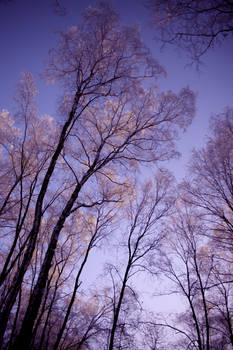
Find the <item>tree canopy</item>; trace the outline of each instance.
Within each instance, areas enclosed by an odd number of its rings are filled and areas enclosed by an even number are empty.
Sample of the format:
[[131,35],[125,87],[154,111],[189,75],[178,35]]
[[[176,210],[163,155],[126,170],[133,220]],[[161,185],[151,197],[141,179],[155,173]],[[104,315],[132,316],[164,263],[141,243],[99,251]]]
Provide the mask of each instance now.
[[[178,156],[176,142],[179,135],[189,127],[194,117],[196,94],[187,86],[176,92],[158,90],[158,79],[167,72],[154,57],[142,40],[138,26],[125,26],[121,24],[119,15],[105,2],[86,9],[81,22],[65,31],[60,31],[57,46],[51,49],[43,75],[46,82],[58,84],[62,95],[57,102],[57,115],[41,115],[36,102],[38,92],[33,75],[28,72],[23,72],[17,85],[12,111],[3,108],[0,114],[0,323],[0,347],[4,350],[92,350],[155,349],[228,350],[233,344],[232,316],[233,312],[232,288],[233,188],[233,110],[229,107],[211,119],[209,135],[205,145],[193,152],[189,165],[189,172],[182,183],[177,184],[173,175],[164,166],[169,160]],[[184,307],[172,315],[156,312],[157,295],[178,295]],[[145,295],[150,292],[150,308],[144,306]],[[153,291],[148,290],[149,281],[152,281]],[[87,271],[92,267],[94,278]]]

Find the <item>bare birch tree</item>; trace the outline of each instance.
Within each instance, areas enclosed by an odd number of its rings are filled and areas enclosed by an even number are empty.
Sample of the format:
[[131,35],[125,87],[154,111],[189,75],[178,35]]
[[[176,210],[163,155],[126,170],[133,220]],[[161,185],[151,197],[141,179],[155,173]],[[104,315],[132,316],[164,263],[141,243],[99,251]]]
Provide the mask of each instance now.
[[[32,117],[35,113],[30,110],[24,113],[24,123],[22,136],[19,142],[21,148],[20,159],[16,161],[18,167],[24,158],[24,145],[28,137],[28,148],[39,147],[40,153],[34,156],[39,162],[36,168],[33,163],[31,167],[38,170],[29,177],[29,186],[23,190],[22,181],[18,183],[24,198],[34,199],[32,209],[29,213],[26,205],[25,217],[21,213],[26,230],[26,234],[21,242],[18,234],[11,230],[12,242],[12,251],[6,260],[2,273],[3,281],[9,274],[10,278],[3,287],[3,298],[0,316],[1,327],[0,344],[4,342],[4,335],[11,312],[31,264],[41,233],[43,221],[49,219],[51,211],[55,220],[50,222],[47,244],[40,255],[40,266],[34,269],[34,279],[30,296],[20,331],[13,348],[29,349],[33,336],[33,330],[43,299],[49,278],[49,274],[63,228],[73,217],[80,208],[98,206],[104,203],[119,202],[128,182],[130,171],[134,171],[144,163],[156,163],[176,156],[175,143],[178,132],[190,125],[194,112],[194,94],[187,88],[183,89],[177,94],[170,92],[160,94],[153,87],[154,82],[165,70],[152,58],[149,51],[142,42],[137,28],[124,27],[119,24],[118,17],[107,4],[100,4],[96,7],[87,9],[82,24],[71,28],[65,33],[61,33],[57,48],[51,51],[45,75],[48,81],[55,81],[65,89],[60,104],[60,115],[56,122],[49,118],[39,129],[40,133],[33,128],[42,119],[35,115],[36,120],[28,133],[28,116]],[[8,193],[3,201],[3,207],[9,202],[17,176],[13,176],[14,181],[9,184]],[[34,95],[33,88],[26,83],[28,97]],[[32,132],[35,141],[32,147],[29,141]],[[55,132],[51,138],[47,133],[51,129]],[[18,100],[24,102],[24,95],[20,95]],[[15,245],[18,241],[20,245],[15,252]],[[9,171],[15,171],[15,164]],[[26,80],[31,81],[29,75]]]

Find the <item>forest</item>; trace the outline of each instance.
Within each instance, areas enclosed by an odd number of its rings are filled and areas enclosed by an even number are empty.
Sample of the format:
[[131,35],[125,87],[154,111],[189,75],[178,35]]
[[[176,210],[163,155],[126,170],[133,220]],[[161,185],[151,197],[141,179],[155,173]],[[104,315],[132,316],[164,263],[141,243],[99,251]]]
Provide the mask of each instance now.
[[[167,74],[165,69],[142,40],[139,26],[124,26],[113,7],[106,1],[87,7],[79,24],[59,33],[58,45],[51,50],[42,75],[45,82],[57,84],[62,93],[57,100],[57,116],[41,114],[36,101],[38,93],[34,76],[28,71],[22,72],[16,88],[12,110],[1,108],[0,116],[0,349],[7,350],[171,350],[228,350],[233,348],[233,109],[228,106],[210,119],[208,136],[202,148],[193,150],[186,177],[178,183],[166,164],[179,155],[176,144],[178,138],[192,123],[196,110],[196,93],[186,86],[177,92],[170,91],[161,92],[156,85],[159,78]],[[213,45],[217,45],[233,32],[233,1],[191,1],[170,1],[151,0],[144,2],[152,17],[155,30],[160,31],[162,40],[183,47],[197,66],[202,57]],[[156,311],[161,295],[173,295],[178,304],[177,311],[170,313]],[[153,299],[145,300],[148,287],[153,289]]]

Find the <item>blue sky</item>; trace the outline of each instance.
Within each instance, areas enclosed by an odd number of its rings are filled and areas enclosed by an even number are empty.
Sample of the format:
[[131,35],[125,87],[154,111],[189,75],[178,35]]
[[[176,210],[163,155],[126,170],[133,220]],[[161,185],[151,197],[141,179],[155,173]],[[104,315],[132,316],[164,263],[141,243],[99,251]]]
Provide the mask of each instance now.
[[[58,92],[54,86],[45,86],[39,75],[48,56],[48,50],[56,45],[57,37],[55,30],[65,29],[78,23],[80,19],[80,15],[87,6],[95,3],[95,1],[73,0],[60,0],[67,10],[67,16],[59,16],[53,10],[53,0],[42,0],[38,1],[28,0],[13,0],[6,4],[0,2],[0,45],[1,51],[0,78],[0,109],[5,108],[11,110],[15,87],[21,71],[28,70],[35,76],[39,92],[38,100],[40,113],[54,115],[56,110],[56,96]],[[193,67],[184,67],[188,62],[186,54],[178,51],[173,47],[167,47],[161,53],[159,42],[154,39],[156,33],[149,26],[149,18],[147,10],[142,6],[140,0],[116,0],[111,2],[120,14],[122,21],[126,24],[138,23],[141,27],[143,38],[150,48],[154,56],[168,70],[168,78],[162,78],[157,82],[161,90],[170,90],[177,91],[187,85],[197,93],[197,109],[196,116],[192,125],[178,143],[178,149],[183,154],[180,160],[172,161],[169,166],[174,172],[179,181],[185,174],[185,166],[190,156],[191,148],[203,146],[207,132],[209,117],[213,114],[222,112],[225,106],[232,106],[233,94],[233,43],[229,41],[224,43],[221,47],[209,52],[203,59],[203,65],[200,73]]]

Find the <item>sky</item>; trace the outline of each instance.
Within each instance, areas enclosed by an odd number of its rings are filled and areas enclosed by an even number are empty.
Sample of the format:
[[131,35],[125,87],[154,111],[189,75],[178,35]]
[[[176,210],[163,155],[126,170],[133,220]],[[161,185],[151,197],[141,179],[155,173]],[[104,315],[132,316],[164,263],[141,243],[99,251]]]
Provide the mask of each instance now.
[[[66,16],[61,16],[54,11],[54,0],[42,0],[38,1],[28,0],[12,0],[8,2],[0,1],[0,63],[0,108],[12,110],[15,87],[21,71],[29,71],[35,76],[39,93],[38,100],[40,114],[56,115],[56,101],[58,90],[53,86],[45,86],[44,82],[39,75],[45,65],[49,49],[56,46],[58,36],[56,30],[66,30],[80,21],[80,16],[87,6],[95,4],[93,0],[60,0],[60,3],[66,7]],[[128,25],[136,23],[140,25],[143,39],[150,48],[154,57],[163,65],[168,72],[167,78],[161,78],[157,83],[161,90],[171,90],[178,92],[183,86],[189,86],[197,95],[197,109],[195,118],[187,133],[183,135],[178,144],[178,149],[182,155],[181,159],[169,162],[168,166],[174,173],[179,182],[185,175],[185,169],[192,149],[201,147],[204,143],[205,137],[208,132],[208,122],[211,115],[222,112],[226,106],[232,106],[233,90],[233,42],[227,41],[221,47],[207,53],[203,59],[203,65],[199,73],[194,67],[187,67],[188,59],[186,53],[177,51],[174,47],[167,47],[161,51],[159,42],[155,39],[156,31],[148,25],[150,20],[148,11],[143,7],[141,0],[109,0],[119,14],[123,23]]]
[[[65,7],[67,12],[65,16],[58,15],[54,10],[53,6],[54,0],[13,0],[4,3],[0,0],[0,109],[7,109],[12,111],[14,94],[16,85],[22,71],[29,71],[35,76],[39,94],[38,98],[39,112],[45,114],[56,115],[56,102],[59,91],[52,85],[46,85],[40,76],[48,56],[48,50],[56,46],[57,38],[56,30],[66,30],[80,21],[80,16],[87,6],[95,4],[95,1],[87,0],[60,0]],[[181,159],[169,162],[168,166],[180,182],[185,175],[186,167],[193,148],[199,148],[203,146],[208,132],[208,125],[211,115],[222,112],[226,106],[233,106],[233,44],[228,40],[221,47],[207,53],[203,58],[203,65],[200,72],[193,67],[187,67],[188,59],[185,53],[179,52],[173,47],[168,47],[161,51],[159,42],[155,39],[156,33],[149,25],[149,15],[140,0],[111,0],[123,23],[128,25],[136,23],[140,25],[143,39],[150,48],[154,57],[164,66],[168,73],[167,78],[160,78],[157,83],[161,91],[171,90],[177,92],[185,86],[189,86],[197,95],[196,115],[192,125],[179,141],[177,146],[182,155]],[[94,261],[90,260],[90,268]]]

